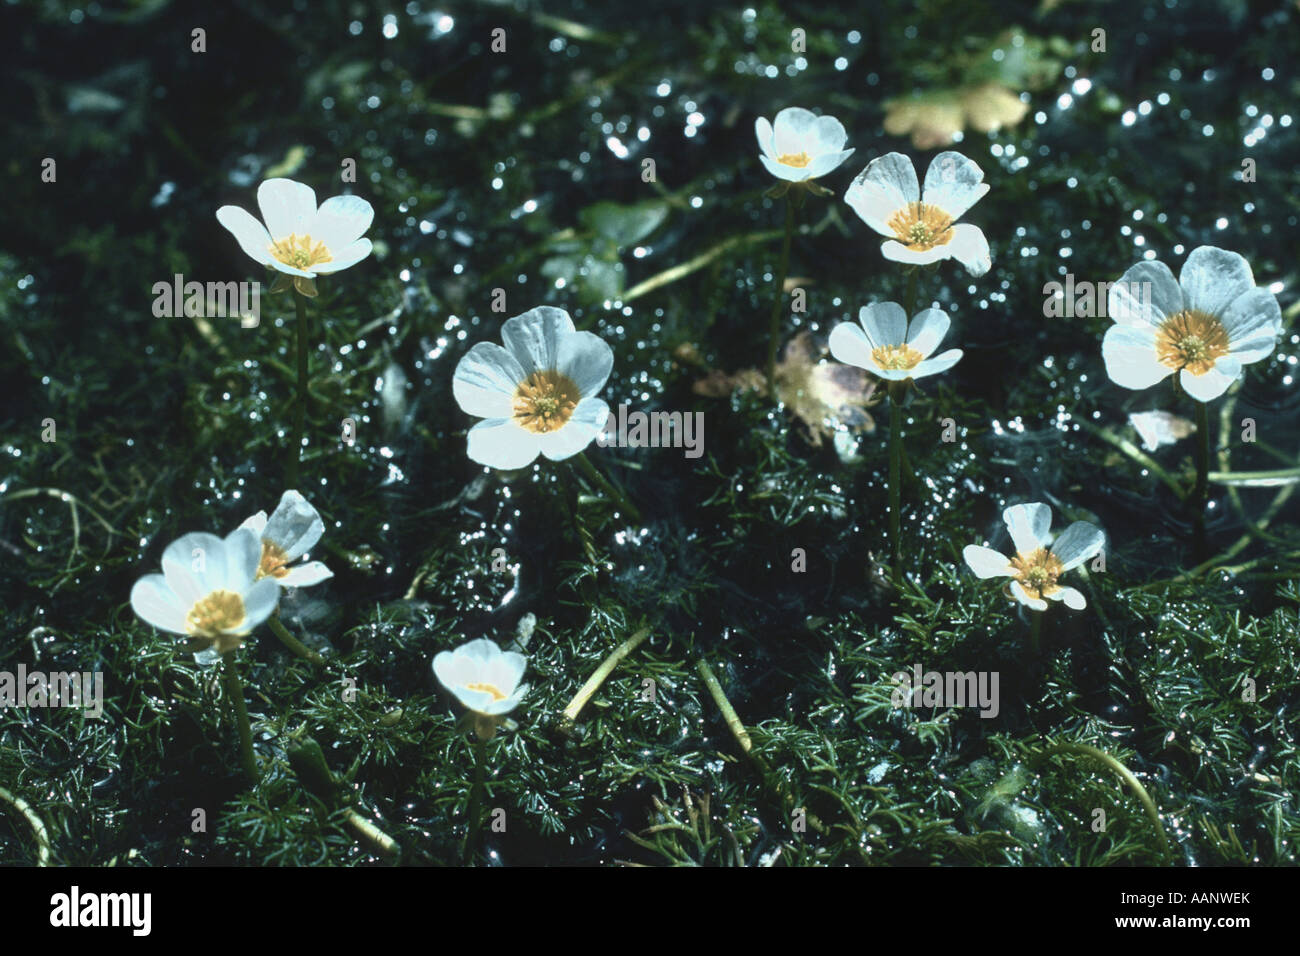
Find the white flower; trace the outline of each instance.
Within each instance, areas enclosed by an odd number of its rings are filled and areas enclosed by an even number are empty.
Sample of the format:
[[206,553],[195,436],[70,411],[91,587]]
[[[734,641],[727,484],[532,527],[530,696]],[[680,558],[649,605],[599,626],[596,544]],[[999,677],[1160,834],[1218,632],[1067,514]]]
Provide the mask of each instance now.
[[239,527],[253,531],[261,541],[261,555],[256,575],[257,579],[272,578],[284,588],[312,586],[332,577],[332,572],[320,561],[312,561],[290,567],[291,563],[301,557],[318,542],[324,531],[324,524],[315,508],[294,489],[284,492],[276,509],[268,519],[266,511],[260,511],[242,523]]
[[451,651],[440,652],[433,660],[433,670],[438,680],[468,711],[468,722],[482,739],[494,736],[497,725],[505,721],[505,715],[516,708],[529,687],[520,683],[528,662],[523,654],[511,651],[503,652],[491,639],[479,638]]
[[237,648],[248,633],[271,615],[280,599],[280,588],[273,578],[258,580],[257,573],[262,549],[254,532],[240,527],[224,539],[209,533],[188,533],[167,548],[162,557],[162,574],[150,574],[138,580],[131,591],[131,607],[141,619],[161,630],[209,641],[209,649],[222,653]]
[[820,177],[839,167],[855,150],[843,148],[848,136],[843,126],[835,117],[817,115],[806,109],[791,106],[777,113],[774,123],[761,116],[756,120],[755,131],[761,152],[760,160],[770,173],[779,179],[794,182],[800,182]]
[[1050,534],[1051,508],[1044,503],[1030,503],[1006,507],[1003,515],[1016,551],[1015,557],[1010,559],[994,549],[970,544],[962,550],[965,561],[979,578],[1010,577],[1009,592],[1015,599],[1037,611],[1046,611],[1048,601],[1062,601],[1071,609],[1080,610],[1087,606],[1082,592],[1058,583],[1061,574],[1082,564],[1101,550],[1104,540],[1102,531],[1088,522],[1080,521],[1073,523],[1053,542]]
[[859,313],[859,324],[848,322],[838,324],[828,337],[831,355],[838,361],[864,369],[883,379],[899,381],[936,374],[951,368],[964,355],[961,349],[951,349],[931,359],[950,326],[950,319],[942,310],[930,308],[918,313],[909,324],[904,309],[892,301],[863,306]]
[[257,200],[265,225],[241,207],[226,205],[217,210],[218,221],[233,234],[244,252],[259,263],[296,278],[311,279],[320,274],[334,273],[354,265],[371,253],[371,241],[362,237],[373,221],[374,210],[366,200],[350,195],[334,196],[317,207],[315,194],[311,187],[288,179],[278,178],[262,181],[257,192]]
[[593,332],[576,331],[570,316],[561,309],[541,306],[506,321],[501,331],[505,347],[487,342],[476,343],[458,363],[453,380],[453,396],[466,413],[484,418],[468,432],[468,456],[477,463],[504,470],[525,467],[541,453],[551,460],[562,460],[583,451],[604,427],[609,413],[608,404],[595,396],[606,383],[613,366],[613,349]]
[[914,265],[924,265],[955,257],[974,277],[985,274],[992,265],[988,243],[978,226],[954,222],[990,190],[978,165],[958,152],[947,151],[936,156],[928,168],[922,192],[911,159],[897,151],[873,160],[855,179],[845,195],[845,200],[874,231],[891,239],[882,244],[882,255],[891,260]]
[[1108,292],[1108,312],[1115,324],[1104,335],[1102,351],[1108,374],[1115,383],[1128,389],[1146,389],[1177,372],[1182,389],[1195,399],[1204,403],[1220,396],[1242,374],[1244,365],[1259,361],[1272,353],[1283,324],[1277,299],[1266,289],[1256,287],[1249,265],[1241,255],[1210,246],[1201,246],[1190,252],[1177,281],[1168,267],[1159,261],[1142,262],[1130,268]]
[[1155,451],[1163,446],[1173,444],[1195,431],[1195,426],[1188,420],[1163,411],[1147,411],[1129,414],[1128,420],[1140,437],[1147,451]]

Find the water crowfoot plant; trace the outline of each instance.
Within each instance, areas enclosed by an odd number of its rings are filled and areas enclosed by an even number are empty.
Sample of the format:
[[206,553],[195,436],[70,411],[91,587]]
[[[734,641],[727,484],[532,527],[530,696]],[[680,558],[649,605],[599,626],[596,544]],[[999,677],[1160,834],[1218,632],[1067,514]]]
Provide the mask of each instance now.
[[302,297],[295,297],[297,328],[297,396],[287,472],[290,484],[297,484],[308,397],[308,360],[309,326],[304,299],[317,297],[315,277],[347,269],[367,257],[372,250],[371,240],[363,238],[375,215],[369,202],[355,196],[334,196],[318,207],[312,187],[289,179],[277,178],[264,181],[257,190],[257,200],[265,225],[241,207],[229,205],[220,207],[216,214],[219,222],[234,235],[244,253],[279,273],[273,292],[292,286]]
[[889,531],[895,576],[901,575],[902,561],[901,507],[902,436],[902,406],[915,379],[947,371],[962,358],[962,349],[950,349],[938,355],[933,355],[950,328],[950,318],[941,310],[932,308],[915,315],[909,324],[904,307],[892,302],[872,303],[860,309],[858,324],[847,322],[838,324],[829,335],[830,352],[836,360],[865,370],[888,383],[890,407],[889,450],[890,460],[889,485]]
[[1047,611],[1050,602],[1061,602],[1073,610],[1083,610],[1088,602],[1078,589],[1058,583],[1061,576],[1096,555],[1103,547],[1105,540],[1103,532],[1089,522],[1079,521],[1072,523],[1054,541],[1050,533],[1052,516],[1050,506],[1040,502],[1009,506],[1004,510],[1003,517],[1016,552],[1012,559],[987,546],[967,545],[963,550],[963,558],[978,578],[1009,577],[1006,595],[1036,612],[1031,623],[1031,640],[1036,646],[1041,627],[1041,612]]
[[766,169],[780,182],[766,193],[773,198],[786,198],[782,249],[774,285],[774,300],[770,323],[766,372],[769,394],[775,396],[775,371],[781,333],[781,308],[784,297],[796,207],[801,206],[807,192],[830,196],[831,192],[812,181],[834,170],[854,152],[854,148],[844,149],[847,133],[839,120],[829,116],[819,117],[807,109],[790,107],[780,111],[772,123],[762,116],[755,121],[755,131],[761,153],[759,158]]

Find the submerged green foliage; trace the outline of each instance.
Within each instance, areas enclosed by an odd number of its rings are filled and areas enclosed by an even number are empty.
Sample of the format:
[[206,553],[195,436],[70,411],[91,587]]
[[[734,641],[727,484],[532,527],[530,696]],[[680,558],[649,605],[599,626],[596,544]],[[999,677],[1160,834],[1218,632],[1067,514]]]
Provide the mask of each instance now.
[[[1106,317],[1043,318],[1043,283],[1063,277],[1112,282],[1150,248],[1176,271],[1189,249],[1208,242],[1242,253],[1295,317],[1297,149],[1294,10],[1249,15],[1236,5],[942,3],[862,5],[857,24],[815,4],[625,9],[478,6],[444,12],[412,3],[385,40],[382,19],[329,1],[296,18],[238,2],[207,13],[207,54],[188,51],[192,16],[166,2],[70,26],[68,4],[30,4],[13,80],[24,92],[7,123],[10,222],[0,260],[0,369],[10,394],[0,412],[0,669],[103,672],[104,719],[48,707],[0,710],[0,785],[29,809],[0,798],[0,865],[36,861],[41,820],[56,864],[460,864],[474,757],[429,669],[433,654],[479,636],[526,643],[530,690],[511,730],[489,742],[489,809],[504,809],[505,832],[487,831],[481,860],[504,864],[1291,864],[1300,828],[1295,714],[1300,710],[1300,532],[1290,486],[1214,490],[1208,561],[1198,559],[1177,494],[1114,441],[1137,442],[1126,413],[1154,407],[1189,415],[1166,390],[1131,394],[1108,383],[1099,353]],[[1021,125],[961,142],[993,188],[970,215],[993,244],[993,271],[975,280],[951,263],[924,276],[920,295],[949,310],[963,363],[925,385],[905,414],[905,586],[896,596],[887,579],[885,428],[865,427],[838,453],[754,389],[708,398],[694,387],[710,373],[762,368],[782,213],[756,155],[752,119],[797,104],[839,116],[857,152],[801,210],[789,273],[808,293],[808,311],[786,320],[818,341],[867,301],[903,298],[903,278],[840,197],[852,176],[877,154],[914,148],[882,131],[885,99],[923,91],[1006,35],[1053,59]],[[319,556],[336,578],[282,601],[283,621],[327,663],[292,658],[264,627],[239,653],[263,780],[246,785],[219,677],[133,616],[127,595],[168,543],[187,531],[227,532],[282,493],[296,354],[288,295],[263,297],[261,323],[152,315],[153,282],[260,278],[213,215],[223,202],[252,207],[260,179],[289,174],[332,196],[347,157],[376,212],[373,257],[321,285],[312,307],[312,411],[300,489],[327,519]],[[545,462],[520,476],[487,475],[464,456],[468,419],[451,398],[451,370],[474,341],[497,340],[501,320],[542,302],[562,306],[616,349],[609,404],[704,412],[704,456],[673,449],[588,449],[642,510],[643,530],[629,529],[572,467]],[[1074,573],[1088,610],[1052,609],[1036,656],[1018,607],[964,567],[962,545],[999,538],[1003,504],[1050,501],[1058,523],[1089,519],[1108,533],[1105,572]],[[1289,327],[1276,353],[1211,409],[1221,472],[1297,464],[1296,336]],[[895,708],[891,675],[916,663],[927,671],[999,671],[1001,710]],[[642,625],[652,628],[565,731],[558,717],[601,660]],[[1128,767],[1160,810],[1160,831],[1115,769],[1065,744],[1091,744]],[[1176,487],[1191,486],[1191,441],[1150,453]],[[746,756],[696,666],[706,661],[753,743]],[[1064,110],[1057,99],[1083,76],[1093,84]],[[42,157],[58,158],[58,183],[40,182]],[[1258,159],[1258,181],[1241,182],[1242,157]],[[1091,51],[1094,27],[1107,28],[1109,53]],[[1242,418],[1255,419],[1259,441],[1240,442]],[[493,28],[507,29],[507,52],[490,51]],[[356,445],[340,440],[343,418],[357,421]],[[807,53],[791,52],[793,28],[806,30]],[[1271,116],[1256,146],[1241,142]]]

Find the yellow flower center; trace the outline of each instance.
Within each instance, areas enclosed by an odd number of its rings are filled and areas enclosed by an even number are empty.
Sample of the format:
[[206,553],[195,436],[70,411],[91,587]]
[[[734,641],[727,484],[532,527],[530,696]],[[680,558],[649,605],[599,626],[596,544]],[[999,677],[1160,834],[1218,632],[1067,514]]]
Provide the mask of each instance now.
[[480,682],[466,684],[466,688],[470,690],[489,694],[495,702],[505,699],[508,696],[502,692],[493,684]]
[[306,271],[313,266],[332,261],[332,256],[321,240],[314,242],[309,234],[299,238],[295,233],[274,242],[268,250],[277,261],[294,268]]
[[805,168],[810,165],[812,158],[805,152],[790,154],[783,154],[778,157],[778,163],[795,168]]
[[1230,348],[1227,331],[1218,319],[1195,309],[1180,312],[1167,318],[1160,326],[1156,335],[1157,359],[1166,366],[1175,369],[1185,368],[1195,376],[1203,375],[1213,367],[1217,359],[1227,354]]
[[223,590],[218,590],[210,593],[195,603],[188,613],[186,620],[187,630],[191,635],[205,637],[218,637],[224,632],[238,627],[245,620],[245,607],[240,594]]
[[916,367],[923,359],[923,353],[907,344],[881,346],[872,350],[871,357],[873,362],[882,370],[910,370]]
[[272,576],[279,578],[285,577],[289,572],[286,566],[288,562],[287,553],[276,544],[267,539],[262,540],[262,553],[255,580],[259,580],[265,577]]
[[532,372],[516,389],[513,406],[515,421],[526,430],[536,433],[546,433],[559,429],[569,420],[581,397],[578,387],[572,380],[556,370]]
[[1064,571],[1062,562],[1045,548],[1041,547],[1027,554],[1018,553],[1010,562],[1015,571],[1015,576],[1030,598],[1040,599],[1061,590],[1061,586],[1057,584],[1057,580]]
[[918,202],[910,203],[891,217],[887,224],[893,231],[898,241],[913,251],[926,251],[938,245],[944,245],[951,241],[952,218],[936,206]]

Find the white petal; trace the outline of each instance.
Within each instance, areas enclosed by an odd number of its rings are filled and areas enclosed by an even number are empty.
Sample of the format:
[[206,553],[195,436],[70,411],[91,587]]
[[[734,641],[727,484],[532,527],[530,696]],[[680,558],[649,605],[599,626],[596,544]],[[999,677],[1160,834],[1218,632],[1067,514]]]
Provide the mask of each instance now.
[[1156,327],[1167,317],[1183,310],[1183,292],[1169,267],[1161,262],[1140,262],[1126,271],[1108,290],[1107,316],[1119,324]]
[[1277,345],[1277,335],[1272,331],[1266,329],[1248,338],[1244,338],[1231,343],[1230,348],[1230,355],[1242,364],[1250,364],[1261,360],[1271,354]]
[[509,418],[513,416],[513,399],[516,391],[527,375],[520,363],[506,348],[491,342],[478,342],[458,362],[453,378],[453,395],[461,409],[471,415],[488,418]]
[[162,567],[168,586],[187,609],[203,596],[225,586],[225,549],[222,538],[205,532],[185,534],[166,548],[162,558]]
[[251,587],[260,564],[262,549],[261,539],[251,530],[241,527],[230,533],[222,543],[222,547],[225,564],[224,584],[218,586],[242,595]]
[[1014,597],[1020,602],[1037,611],[1046,611],[1048,606],[1045,600],[1030,597],[1019,581],[1011,581],[1009,587]]
[[816,157],[810,164],[807,170],[809,179],[821,177],[837,168],[850,157],[855,150],[851,148],[847,150],[828,152]]
[[1200,246],[1190,253],[1180,273],[1180,281],[1188,307],[1201,310],[1215,316],[1223,315],[1233,301],[1253,289],[1255,284],[1249,264],[1239,254],[1210,246]]
[[882,255],[889,260],[912,265],[926,265],[945,260],[951,257],[952,244],[935,246],[928,250],[922,251],[915,251],[895,240],[890,240],[883,243],[881,247]]
[[514,697],[527,666],[527,659],[525,655],[514,651],[502,652],[491,664],[489,671],[489,682],[508,697]]
[[274,259],[269,264],[271,268],[277,271],[288,275],[309,278],[314,278],[316,274],[315,272],[303,270],[286,264]]
[[504,699],[491,701],[482,709],[478,712],[487,714],[491,716],[498,716],[513,711],[519,705],[522,692],[527,690],[526,686],[521,689],[521,694],[510,696]]
[[372,250],[371,240],[362,238],[346,246],[340,251],[334,253],[331,261],[311,266],[316,274],[332,274],[349,268],[369,256]]
[[597,398],[585,398],[577,405],[571,418],[564,426],[552,432],[537,435],[536,440],[542,454],[551,460],[563,460],[585,449],[604,427],[609,416],[609,408],[606,402]]
[[1017,553],[1027,555],[1041,547],[1046,548],[1050,543],[1051,510],[1048,505],[1039,502],[1012,505],[1004,510],[1003,516]]
[[444,688],[452,692],[457,687],[473,682],[469,659],[454,651],[441,651],[435,657],[432,664],[435,675]]
[[1083,594],[1075,588],[1063,586],[1054,592],[1047,594],[1047,599],[1053,601],[1062,601],[1070,608],[1074,610],[1083,610],[1087,603]]
[[232,630],[228,633],[247,634],[268,619],[278,605],[280,597],[280,586],[274,578],[268,577],[254,583],[244,596],[245,618],[241,626]]
[[894,234],[887,224],[892,216],[920,198],[920,188],[915,169],[910,159],[904,154],[893,152],[877,158],[867,165],[855,179],[845,194],[845,200],[870,227],[881,235],[890,236]]
[[1208,402],[1221,396],[1242,373],[1242,363],[1231,354],[1220,358],[1211,369],[1200,375],[1195,375],[1185,368],[1180,371],[1180,384],[1190,397],[1200,402]]
[[150,574],[138,580],[132,588],[130,602],[136,615],[149,624],[161,630],[179,634],[186,634],[186,617],[191,604],[183,604],[167,584],[166,579],[162,574]]
[[999,552],[990,548],[976,545],[968,545],[963,550],[963,557],[969,567],[979,578],[984,579],[993,577],[1010,576],[1015,573],[1008,558]]
[[954,366],[962,357],[964,353],[961,349],[951,349],[939,355],[922,361],[911,372],[911,377],[919,378],[942,373]]
[[1231,350],[1237,352],[1237,343],[1259,339],[1266,335],[1278,335],[1282,330],[1282,317],[1279,305],[1274,295],[1265,288],[1254,288],[1232,301],[1219,318],[1228,334]]
[[273,261],[270,252],[272,240],[263,224],[243,208],[231,205],[219,207],[216,214],[218,221],[234,235],[242,251],[260,264],[267,265]]
[[313,586],[333,577],[332,571],[320,561],[312,561],[290,568],[285,576],[276,580],[282,588]]
[[508,418],[487,418],[475,425],[468,433],[467,455],[470,459],[485,466],[505,470],[522,468],[534,461],[540,452],[540,443],[537,435],[524,429]]
[[769,173],[781,180],[792,182],[801,182],[809,178],[807,168],[794,167],[782,164],[761,154],[759,159]]
[[837,361],[863,369],[874,370],[876,366],[871,357],[872,345],[862,326],[851,322],[843,322],[836,325],[831,331],[828,341],[830,352]]
[[989,184],[983,183],[983,172],[975,162],[955,151],[946,151],[934,157],[927,170],[922,196],[923,204],[936,206],[955,220],[959,218],[990,190]]
[[373,221],[374,209],[368,201],[353,195],[341,195],[328,198],[316,212],[309,231],[313,240],[323,242],[333,255],[354,243],[364,235]]
[[759,116],[755,122],[755,133],[762,155],[774,160],[776,155],[773,144],[774,133],[771,123],[764,117]]
[[814,154],[818,141],[818,117],[809,110],[798,107],[789,107],[778,112],[773,122],[774,137],[773,148],[777,156],[804,152]]
[[1158,360],[1155,345],[1155,329],[1145,325],[1114,325],[1103,335],[1102,352],[1108,376],[1119,386],[1131,389],[1144,389],[1152,386],[1172,374],[1173,370]]
[[248,529],[254,532],[260,538],[265,528],[268,518],[267,512],[263,511],[258,512],[244,521],[239,527]]
[[949,316],[942,309],[930,308],[922,311],[912,318],[907,330],[907,344],[921,353],[923,357],[928,357],[936,350],[949,329],[951,324]]
[[260,184],[257,193],[258,204],[268,231],[273,240],[279,241],[293,234],[302,237],[307,234],[314,220],[317,210],[315,194],[311,187],[285,178],[269,179]]
[[1080,565],[1097,554],[1101,549],[1105,540],[1103,532],[1094,525],[1085,521],[1077,521],[1068,526],[1051,546],[1051,552],[1062,562],[1063,570],[1070,570]]
[[970,275],[977,277],[986,274],[991,267],[991,255],[987,239],[979,227],[966,223],[959,223],[951,227],[952,237],[947,246],[950,256],[962,264]]
[[568,313],[560,309],[546,306],[540,306],[504,322],[502,330],[502,338],[505,345],[520,363],[527,375],[539,370],[555,370],[559,337],[574,331],[574,325]]
[[317,510],[296,490],[286,490],[261,535],[285,551],[289,562],[309,551],[319,540],[324,533],[324,524]]
[[614,358],[612,348],[596,334],[584,330],[561,336],[557,343],[557,359],[556,369],[574,382],[584,398],[593,396],[603,388],[612,370]]
[[874,348],[891,345],[900,345],[905,343],[907,331],[907,316],[902,306],[892,302],[877,302],[860,308],[859,320]]

